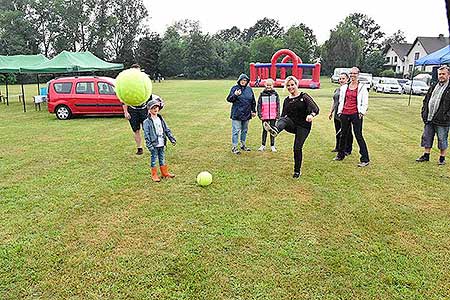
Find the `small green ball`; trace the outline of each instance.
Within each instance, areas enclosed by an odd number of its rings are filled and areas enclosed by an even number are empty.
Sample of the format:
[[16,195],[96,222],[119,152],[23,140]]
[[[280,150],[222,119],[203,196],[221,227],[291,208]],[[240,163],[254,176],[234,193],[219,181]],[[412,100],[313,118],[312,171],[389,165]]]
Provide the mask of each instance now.
[[212,182],[212,176],[209,172],[205,171],[201,172],[200,172],[197,177],[197,183],[202,187],[210,185]]
[[121,101],[127,105],[135,106],[139,106],[149,99],[152,93],[152,83],[150,79],[147,75],[136,68],[132,68],[123,71],[117,76],[115,84],[115,90],[118,97]]

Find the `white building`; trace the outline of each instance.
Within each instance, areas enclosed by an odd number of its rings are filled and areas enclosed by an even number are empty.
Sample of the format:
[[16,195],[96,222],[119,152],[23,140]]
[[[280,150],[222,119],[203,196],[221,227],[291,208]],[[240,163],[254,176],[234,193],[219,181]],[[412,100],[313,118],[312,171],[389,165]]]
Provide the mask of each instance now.
[[[406,55],[405,66],[403,75],[406,76],[410,74],[412,70],[414,65],[414,61],[440,49],[450,44],[450,40],[448,37],[444,37],[442,34],[437,37],[417,37],[409,50]],[[422,70],[420,71],[431,72],[432,70],[432,66],[420,66],[415,68]]]
[[400,44],[396,42],[395,44],[391,44],[386,47],[384,51],[385,55],[385,59],[386,61],[384,65],[384,69],[391,69],[397,74],[404,74],[406,64],[405,63],[406,59],[406,55],[412,46],[412,44],[404,43]]

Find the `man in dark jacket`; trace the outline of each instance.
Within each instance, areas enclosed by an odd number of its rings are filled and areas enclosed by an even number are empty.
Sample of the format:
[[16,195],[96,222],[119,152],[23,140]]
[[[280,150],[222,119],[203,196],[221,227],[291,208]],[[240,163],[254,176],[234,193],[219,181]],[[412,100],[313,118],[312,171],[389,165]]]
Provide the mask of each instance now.
[[421,146],[424,147],[424,154],[415,160],[418,162],[422,162],[429,161],[430,152],[433,144],[434,136],[437,135],[438,141],[438,147],[440,151],[439,165],[444,165],[445,161],[446,151],[448,147],[448,135],[450,124],[450,86],[449,84],[450,70],[448,66],[443,66],[438,69],[438,81],[435,85],[431,86],[423,102],[422,112],[421,112],[423,121],[425,125],[424,128],[421,142]]
[[251,118],[256,116],[256,102],[253,91],[248,85],[249,81],[249,77],[242,73],[239,77],[236,85],[232,87],[227,98],[228,102],[232,103],[231,112],[230,117],[232,121],[232,152],[235,154],[239,154],[238,143],[239,134],[240,132],[241,149],[244,151],[251,151],[246,145],[246,140],[249,121]]

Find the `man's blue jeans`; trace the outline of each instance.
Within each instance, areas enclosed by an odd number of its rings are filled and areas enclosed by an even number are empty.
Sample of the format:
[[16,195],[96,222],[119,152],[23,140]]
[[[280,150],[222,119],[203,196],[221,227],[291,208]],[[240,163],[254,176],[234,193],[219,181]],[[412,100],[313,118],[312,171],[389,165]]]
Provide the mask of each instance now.
[[232,120],[232,145],[233,147],[237,147],[239,138],[239,134],[240,132],[240,137],[241,145],[245,145],[248,129],[249,120],[244,121],[238,120]]

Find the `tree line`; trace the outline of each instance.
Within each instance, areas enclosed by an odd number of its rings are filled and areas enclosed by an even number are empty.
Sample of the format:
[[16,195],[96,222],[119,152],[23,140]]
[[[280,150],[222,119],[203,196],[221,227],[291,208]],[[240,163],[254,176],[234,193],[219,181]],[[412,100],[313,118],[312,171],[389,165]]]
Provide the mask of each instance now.
[[350,66],[359,66],[362,71],[379,75],[385,62],[381,51],[390,42],[405,42],[404,32],[399,31],[387,38],[379,25],[369,16],[359,13],[350,14],[330,30],[330,38],[320,46],[312,29],[299,20],[297,24],[285,29],[276,19],[266,18],[257,21],[253,26],[241,30],[235,26],[211,34],[202,32],[198,20],[181,20],[169,26],[162,35],[152,31],[145,23],[150,14],[141,0],[11,0],[0,2],[0,55],[33,54],[41,53],[50,58],[62,51],[90,51],[99,57],[108,61],[124,63],[127,68],[134,63],[138,63],[151,75],[159,73],[166,77],[179,76],[196,79],[236,77],[240,72],[248,72],[250,62],[269,62],[273,54],[279,49],[286,48],[293,50],[306,63],[322,62],[322,74],[330,74],[335,67]]

